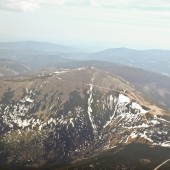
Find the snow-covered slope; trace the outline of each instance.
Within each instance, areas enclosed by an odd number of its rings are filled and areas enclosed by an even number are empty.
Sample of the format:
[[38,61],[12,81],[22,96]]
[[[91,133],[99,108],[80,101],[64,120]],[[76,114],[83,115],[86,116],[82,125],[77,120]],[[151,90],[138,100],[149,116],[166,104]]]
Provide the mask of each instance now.
[[1,136],[0,141],[3,147],[2,152],[9,163],[24,164],[26,166],[42,166],[50,162],[54,162],[60,164],[71,159],[76,159],[87,156],[95,152],[113,148],[120,144],[128,144],[132,142],[136,142],[145,143],[153,146],[158,145],[164,147],[170,147],[170,120],[163,110],[145,100],[134,88],[131,84],[119,78],[94,68],[78,68],[80,69],[66,70],[61,72],[57,71],[49,75],[27,78],[1,79],[0,87],[0,93],[1,97],[0,104],[0,132]]

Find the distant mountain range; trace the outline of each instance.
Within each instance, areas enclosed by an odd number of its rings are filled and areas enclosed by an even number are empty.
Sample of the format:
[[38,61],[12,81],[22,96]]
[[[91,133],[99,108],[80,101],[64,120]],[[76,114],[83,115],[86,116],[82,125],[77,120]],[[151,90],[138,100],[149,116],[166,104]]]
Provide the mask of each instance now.
[[30,41],[22,41],[18,42],[0,42],[0,49],[17,50],[30,50],[41,51],[48,52],[52,51],[65,52],[75,52],[79,50],[77,49],[72,47],[56,44],[44,42]]
[[66,46],[53,44],[49,43],[32,41],[25,41],[21,42],[16,42],[0,43],[0,58],[4,58],[15,59],[23,62],[30,67],[35,67],[33,68],[45,66],[49,64],[54,63],[52,64],[59,62],[57,57],[61,57],[69,59],[78,60],[95,60],[106,61],[110,62],[124,65],[132,67],[140,68],[170,76],[170,50],[159,50],[155,49],[151,50],[136,50],[125,48],[119,48],[107,49],[103,51],[92,53],[88,51],[83,51],[77,48],[70,47]]
[[107,61],[120,64],[138,68],[146,69],[147,70],[154,71],[162,74],[169,75],[170,75],[170,50],[136,50],[124,48],[118,48],[114,49],[110,49],[95,53],[91,55],[90,56],[91,59],[101,60],[103,61]]

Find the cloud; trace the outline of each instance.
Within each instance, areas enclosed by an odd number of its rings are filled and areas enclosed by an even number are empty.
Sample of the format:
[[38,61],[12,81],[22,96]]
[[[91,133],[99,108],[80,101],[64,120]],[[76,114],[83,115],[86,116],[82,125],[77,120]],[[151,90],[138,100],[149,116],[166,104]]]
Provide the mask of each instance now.
[[95,1],[94,3],[95,0],[0,0],[0,10],[7,10],[17,12],[15,11],[24,12],[31,12],[35,11],[40,8],[44,7],[46,5],[55,5],[56,7],[61,6],[83,6],[81,7],[87,6],[94,5]]
[[35,11],[40,8],[42,8],[46,5],[56,5],[57,8],[57,6],[78,7],[86,7],[105,8],[110,8],[125,9],[129,9],[148,10],[159,10],[170,9],[170,1],[168,0],[149,0],[151,1],[145,0],[0,0],[0,9],[14,11],[30,12]]
[[31,12],[37,10],[40,6],[41,5],[33,0],[1,0],[0,3],[0,9],[5,10],[16,11]]
[[65,6],[72,6],[87,7],[100,7],[100,2],[99,4],[98,0],[65,0],[64,3]]
[[148,0],[150,1],[146,0],[94,0],[101,6],[99,7],[111,8],[126,9],[124,8],[131,9],[145,10],[148,9],[148,10],[155,9],[165,9],[170,8],[170,1],[168,0]]

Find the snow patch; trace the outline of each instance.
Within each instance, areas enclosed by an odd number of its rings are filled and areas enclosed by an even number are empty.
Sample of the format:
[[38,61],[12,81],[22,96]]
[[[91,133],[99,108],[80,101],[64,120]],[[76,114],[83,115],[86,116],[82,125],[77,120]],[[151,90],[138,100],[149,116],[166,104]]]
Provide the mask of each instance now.
[[88,99],[88,112],[89,118],[90,120],[94,131],[96,131],[96,127],[93,121],[92,114],[91,115],[92,111],[91,105],[93,101],[92,94],[93,88],[93,84],[90,85],[89,95],[90,95]]
[[73,128],[74,127],[73,118],[70,119],[70,125],[71,123]]
[[151,120],[150,122],[155,125],[158,124],[160,124],[160,122],[156,120]]
[[161,146],[166,147],[170,147],[170,141],[167,141],[163,143],[162,142]]
[[64,70],[62,71],[57,71],[53,73],[59,75],[61,74],[69,72],[67,71],[69,70]]
[[129,103],[130,101],[130,99],[126,96],[122,94],[119,94],[118,101],[120,103]]
[[109,106],[110,110],[112,110],[113,106],[113,97],[114,96],[110,95]]
[[126,144],[128,142],[129,138],[133,139],[139,136],[135,133],[137,132],[132,132],[127,138],[125,142]]
[[26,102],[30,102],[30,103],[34,102],[34,100],[29,98],[26,98],[25,100]]
[[140,133],[140,137],[141,137],[152,143],[153,143],[153,140],[149,138],[146,136],[146,132],[142,133]]
[[80,67],[82,68],[78,68],[75,70],[82,70],[87,68],[85,67]]
[[135,109],[140,111],[140,113],[145,113],[149,112],[145,110],[141,107],[142,106],[136,103],[137,102],[132,102],[132,107],[131,105],[132,109]]

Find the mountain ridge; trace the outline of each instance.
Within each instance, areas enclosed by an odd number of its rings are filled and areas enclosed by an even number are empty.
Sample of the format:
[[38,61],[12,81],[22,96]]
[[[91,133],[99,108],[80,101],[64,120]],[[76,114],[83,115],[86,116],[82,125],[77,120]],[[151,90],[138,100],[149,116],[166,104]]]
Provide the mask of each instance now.
[[[5,43],[0,43],[0,58],[5,57],[9,58],[15,56],[13,57],[18,57],[18,60],[22,60],[25,52],[25,56],[28,56],[36,58],[36,56],[40,55],[47,56],[53,55],[62,57],[66,57],[67,59],[80,60],[97,60],[110,62],[124,65],[143,69],[152,71],[163,74],[169,76],[170,74],[169,62],[170,54],[170,50],[149,49],[147,50],[136,50],[125,48],[112,48],[101,51],[95,52],[83,51],[83,50],[61,45],[52,44],[44,42],[28,41],[24,41],[22,42],[14,42],[10,43],[10,42],[5,45]],[[39,65],[44,65],[45,67],[45,63]],[[22,52],[22,55],[19,54]],[[7,46],[8,48],[4,47]],[[12,44],[14,45],[9,45]],[[33,60],[32,63],[33,65]],[[43,61],[38,61],[41,62]]]
[[25,50],[33,50],[48,51],[52,51],[50,50],[55,51],[65,51],[70,52],[72,50],[76,50],[75,48],[64,45],[57,44],[53,43],[44,42],[34,41],[20,41],[16,42],[0,42],[0,49],[8,49]]
[[3,150],[4,155],[10,153],[6,158],[10,163],[19,166],[24,165],[24,167],[34,167],[32,168],[47,166],[53,163],[60,165],[68,163],[72,160],[88,157],[96,152],[102,151],[113,148],[120,144],[128,144],[133,142],[166,147],[170,146],[168,133],[169,127],[169,121],[167,113],[158,107],[151,104],[138,93],[130,83],[118,77],[92,67],[86,67],[76,69],[57,71],[49,75],[25,78],[14,77],[12,78],[1,78],[1,87],[0,94],[2,97],[0,102],[1,124],[0,129],[1,141],[5,149]]

